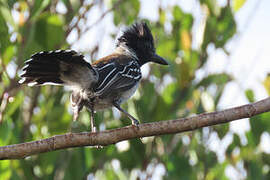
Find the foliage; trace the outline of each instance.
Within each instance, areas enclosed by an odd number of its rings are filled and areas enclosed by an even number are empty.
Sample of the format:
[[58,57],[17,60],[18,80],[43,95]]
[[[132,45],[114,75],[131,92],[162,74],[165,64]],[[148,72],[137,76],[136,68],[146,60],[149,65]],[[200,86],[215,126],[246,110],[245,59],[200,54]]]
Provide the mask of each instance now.
[[[270,112],[250,119],[250,129],[245,135],[247,143],[243,143],[240,136],[231,132],[228,124],[211,127],[196,131],[179,134],[145,138],[141,141],[137,139],[98,149],[88,147],[76,148],[41,154],[22,160],[0,161],[0,179],[83,179],[94,176],[98,179],[145,179],[153,177],[159,173],[166,179],[228,179],[226,171],[230,166],[239,171],[245,170],[247,179],[270,179],[270,156],[260,150],[260,140],[263,133],[269,131]],[[113,15],[112,23],[116,25],[129,24],[137,20],[141,4],[139,0],[129,1],[120,1],[113,0],[104,2],[100,1],[87,2],[66,0],[58,1],[43,0],[29,1],[0,0],[0,93],[1,97],[0,116],[0,146],[40,139],[68,132],[71,127],[75,131],[84,131],[89,130],[89,112],[83,111],[80,115],[79,122],[72,122],[72,117],[69,111],[69,93],[59,87],[48,86],[31,88],[17,85],[18,75],[24,61],[32,54],[38,51],[69,48],[71,44],[66,41],[75,28],[79,39],[84,32],[77,21],[86,19],[86,12],[98,6],[109,6]],[[194,25],[194,16],[184,11],[177,5],[167,8],[160,6],[158,21],[153,22],[149,19],[145,19],[151,27],[154,35],[157,39],[157,53],[170,61],[170,67],[151,66],[151,72],[148,77],[142,80],[140,88],[133,99],[124,104],[125,108],[140,119],[142,123],[146,122],[167,120],[215,110],[223,93],[225,85],[232,80],[231,76],[225,73],[217,74],[210,74],[200,79],[195,76],[196,72],[201,71],[208,59],[207,47],[211,44],[218,48],[224,49],[225,44],[236,34],[236,26],[233,10],[237,11],[244,4],[245,0],[234,0],[233,7],[228,5],[221,7],[213,0],[200,0],[201,10],[206,16],[202,36],[202,42],[198,44],[198,48],[192,47],[195,42],[192,32]],[[109,129],[125,126],[130,124],[126,117],[117,118],[110,109],[103,113],[99,111],[95,117],[97,126]],[[233,140],[225,150],[225,160],[218,160],[218,153],[209,148],[210,137],[216,134],[220,140],[231,134]],[[253,90],[246,90],[246,97],[251,102],[255,101]],[[61,2],[67,11],[63,13],[57,11],[57,4]],[[264,83],[269,93],[269,76]],[[172,25],[170,29],[165,31],[168,24]],[[160,169],[165,169],[163,174]]]

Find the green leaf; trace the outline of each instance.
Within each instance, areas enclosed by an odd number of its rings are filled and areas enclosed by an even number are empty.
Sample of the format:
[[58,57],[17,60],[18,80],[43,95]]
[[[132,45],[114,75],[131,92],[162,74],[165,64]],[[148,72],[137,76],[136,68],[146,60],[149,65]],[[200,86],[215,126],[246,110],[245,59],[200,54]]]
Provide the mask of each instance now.
[[[131,1],[125,1],[121,2],[121,6],[119,6],[113,11],[114,13],[114,24],[117,25],[121,23],[128,24],[130,24],[134,22],[134,19],[136,19],[138,15],[140,8],[140,2],[137,0],[133,0]],[[118,3],[118,1],[113,1],[114,3]]]
[[221,47],[222,48],[231,37],[235,34],[236,30],[236,23],[234,19],[234,16],[230,7],[229,6],[225,6],[225,7],[221,9],[221,13],[217,16],[209,16],[206,22],[206,25],[204,33],[204,40],[202,44],[202,48],[205,52],[209,43],[214,43],[217,48]]
[[246,0],[233,0],[233,8],[235,12],[237,11],[245,4]]
[[18,1],[16,0],[7,0],[8,5],[9,7],[13,7],[13,5]]
[[248,146],[253,147],[251,148],[255,148],[258,144],[260,140],[260,138],[255,138],[255,136],[253,132],[251,131],[249,131],[244,134],[246,135],[248,142]]
[[10,84],[10,80],[9,75],[5,72],[4,71],[1,75],[1,80],[4,86],[6,86]]
[[249,162],[248,161],[247,172],[248,174],[247,175],[248,179],[247,177],[248,180],[259,179],[264,179],[262,173],[262,169],[263,169],[261,164],[260,163],[259,164],[257,160],[253,160]]
[[1,171],[0,175],[0,179],[10,179],[12,171],[11,170],[10,165],[11,161],[5,160],[7,161],[1,161],[0,164],[0,173]]
[[266,112],[266,113],[261,114],[254,117],[250,118],[250,122],[251,130],[254,141],[255,144],[256,142],[256,146],[260,141],[261,135],[263,132],[270,132],[270,120],[269,122],[270,116],[270,112]]
[[17,31],[18,29],[17,25],[16,25],[11,13],[11,11],[8,6],[9,5],[2,3],[4,2],[0,2],[0,12],[1,16],[5,19],[6,22],[14,28],[14,31]]
[[225,73],[220,73],[222,74],[212,74],[201,80],[197,85],[197,87],[204,86],[202,87],[207,87],[212,84],[220,85],[224,85],[232,79],[231,76]]
[[10,116],[6,115],[5,116],[2,123],[1,122],[0,131],[0,146],[2,146],[8,144],[9,140],[10,140],[11,136],[13,136],[12,130],[13,130],[12,126],[14,126],[14,125]]
[[16,52],[16,47],[15,45],[11,45],[7,47],[3,54],[3,61],[6,66],[11,60],[13,56],[14,58],[14,56]]
[[182,10],[181,11],[180,7],[176,6],[174,6],[173,11],[173,15],[174,19],[179,20],[181,20],[183,18],[184,14]]
[[[168,168],[168,179],[178,179],[180,176],[182,180],[183,179],[190,179],[190,177],[192,174],[192,170],[190,165],[188,161],[188,157],[187,157],[182,154],[183,155],[171,154],[169,156],[169,160],[166,165]],[[181,170],[181,171],[178,170],[182,169]]]
[[34,5],[32,9],[31,8],[30,16],[31,14],[30,19],[33,20],[31,21],[36,20],[43,10],[49,5],[50,1],[51,0],[35,0],[34,3]]
[[226,135],[229,130],[229,125],[227,122],[226,124],[214,126],[214,128],[216,131],[220,139],[221,139]]
[[14,100],[14,101],[8,104],[6,111],[6,115],[8,116],[12,116],[10,115],[14,114],[15,111],[18,110],[18,107],[19,109],[24,99],[24,96],[22,92],[19,92],[14,98],[13,96]]
[[205,179],[210,180],[218,179],[221,180],[228,180],[228,179],[225,174],[226,166],[227,168],[228,163],[225,162],[221,164],[219,163],[217,163],[214,167],[209,170],[207,174]]
[[60,0],[66,5],[64,6],[69,6],[70,2],[69,0]]
[[8,32],[8,27],[4,18],[0,15],[0,56],[2,56],[6,49],[9,45],[10,43],[9,38],[10,36]]
[[[174,51],[174,46],[175,44],[174,39],[167,39],[166,41],[162,42],[159,43],[156,50],[157,54],[158,54],[168,59],[173,59],[175,58],[177,54]],[[170,52],[172,53],[167,53]]]
[[176,83],[172,83],[170,84],[169,84],[163,92],[164,92],[162,96],[164,100],[164,102],[168,105],[172,104],[173,103],[175,98],[174,98],[175,96],[174,95],[177,89],[177,85]]
[[263,84],[269,96],[270,94],[270,75],[269,73],[263,82]]
[[52,15],[48,13],[43,13],[38,19],[36,24],[35,39],[39,45],[40,44],[43,48],[45,50],[49,50],[54,49],[64,42],[64,37],[63,20],[60,15],[52,14],[54,15]]
[[252,90],[250,89],[249,89],[245,91],[246,96],[248,99],[250,103],[251,101],[251,103],[255,101],[254,96],[254,94]]
[[220,12],[220,6],[218,6],[218,2],[215,0],[201,0],[199,1],[203,4],[206,4],[207,6],[207,8],[209,8],[211,16],[218,16]]
[[229,156],[231,156],[231,154],[236,147],[241,147],[241,142],[239,136],[237,134],[233,134],[233,140],[231,144],[230,144],[226,150],[226,154]]
[[[152,112],[155,107],[157,102],[157,97],[155,94],[154,96],[155,88],[153,83],[146,82],[144,85],[144,87],[141,93],[142,93],[140,100],[136,101],[135,104],[137,108],[137,112],[139,117],[144,117],[144,119],[152,119],[151,110]],[[141,108],[143,107],[148,107],[146,108]]]

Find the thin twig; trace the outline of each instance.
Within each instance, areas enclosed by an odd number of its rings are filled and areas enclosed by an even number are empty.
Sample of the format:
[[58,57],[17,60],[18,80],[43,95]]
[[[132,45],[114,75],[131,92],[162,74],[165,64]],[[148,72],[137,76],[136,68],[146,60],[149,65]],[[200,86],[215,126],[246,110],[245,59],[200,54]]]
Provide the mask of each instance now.
[[17,91],[23,86],[19,86],[18,80],[15,78],[14,78],[10,80],[10,83],[8,87],[5,87],[5,88],[1,96],[0,101],[0,125],[3,121],[4,115],[4,113],[8,104],[8,100],[10,96],[11,97],[15,95],[16,95]]
[[30,91],[31,92],[30,97],[29,96],[30,101],[26,101],[28,102],[24,104],[23,109],[23,125],[22,129],[24,129],[20,132],[22,132],[21,136],[21,140],[24,141],[27,137],[29,133],[29,129],[31,124],[32,117],[34,112],[34,108],[35,108],[38,101],[38,97],[40,93],[40,87],[37,88]]
[[[95,4],[96,3],[92,3],[88,5],[83,7],[85,8],[84,11],[77,16],[76,15],[77,20],[74,24],[69,27],[68,28],[66,32],[66,37],[68,37],[68,36],[74,28],[75,28],[79,29],[78,25],[81,19],[85,19],[86,14]],[[75,18],[74,16],[73,20]],[[72,23],[72,20],[71,21]]]
[[102,13],[102,15],[92,24],[85,29],[82,33],[83,34],[99,23],[102,19],[112,11],[116,9],[121,3],[123,0],[118,0],[111,8]]
[[2,94],[2,96],[0,102],[1,102],[0,105],[0,125],[3,121],[4,115],[3,115],[8,103],[9,94],[5,92]]
[[197,129],[208,126],[225,123],[239,119],[251,117],[265,112],[270,111],[270,97],[265,99],[258,102],[237,107],[215,112],[208,113],[204,113],[193,117],[184,118],[173,120],[164,121],[149,123],[141,124],[137,127],[131,126],[100,132],[92,133],[88,132],[76,133],[69,133],[62,135],[57,135],[50,138],[19,144],[4,146],[0,147],[0,159],[17,159],[24,158],[28,156],[40,153],[47,152],[74,147],[89,146],[105,146],[113,144],[125,140],[144,137],[178,133]]

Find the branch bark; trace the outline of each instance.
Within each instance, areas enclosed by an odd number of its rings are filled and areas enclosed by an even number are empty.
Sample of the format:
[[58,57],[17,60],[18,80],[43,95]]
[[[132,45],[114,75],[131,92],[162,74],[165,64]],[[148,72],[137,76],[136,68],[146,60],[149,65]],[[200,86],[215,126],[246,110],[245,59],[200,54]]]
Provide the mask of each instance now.
[[140,124],[138,127],[130,126],[116,129],[93,133],[88,132],[76,133],[69,133],[61,135],[57,135],[50,138],[24,143],[5,146],[0,147],[0,160],[9,159],[18,159],[27,157],[35,154],[58,150],[72,147],[91,146],[105,146],[117,143],[118,142],[135,138],[178,133],[197,129],[208,126],[225,123],[243,118],[247,118],[266,112],[270,111],[270,97],[263,100],[250,104],[215,112],[199,114],[197,116],[171,120],[149,123]]

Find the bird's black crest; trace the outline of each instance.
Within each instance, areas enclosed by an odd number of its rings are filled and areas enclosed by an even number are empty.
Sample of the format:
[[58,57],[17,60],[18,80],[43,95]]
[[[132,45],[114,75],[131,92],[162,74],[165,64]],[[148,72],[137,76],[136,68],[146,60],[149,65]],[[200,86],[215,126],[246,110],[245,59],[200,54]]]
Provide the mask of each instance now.
[[145,22],[138,22],[129,27],[125,30],[124,31],[122,36],[118,38],[119,43],[124,42],[131,42],[141,40],[143,40],[154,43],[153,42],[153,37],[150,30]]
[[154,53],[155,51],[154,42],[153,37],[151,31],[145,22],[137,22],[132,25],[124,30],[122,35],[118,38],[117,46],[121,46],[123,44],[134,51],[138,57],[139,58],[147,58],[149,53]]

